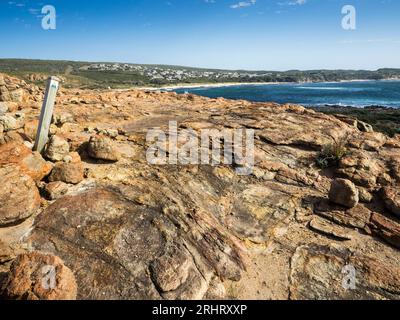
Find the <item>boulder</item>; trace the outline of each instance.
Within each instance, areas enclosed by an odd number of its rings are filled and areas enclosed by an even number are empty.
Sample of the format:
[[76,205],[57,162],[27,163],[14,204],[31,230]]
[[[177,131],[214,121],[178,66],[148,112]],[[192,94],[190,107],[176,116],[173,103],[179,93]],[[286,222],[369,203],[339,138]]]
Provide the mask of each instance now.
[[64,157],[67,156],[70,150],[70,147],[68,142],[62,138],[58,136],[54,135],[50,139],[47,145],[47,147],[45,151],[45,157],[53,161],[59,161],[63,160]]
[[29,176],[36,182],[39,182],[51,172],[53,166],[50,162],[46,162],[38,152],[33,152],[27,147],[23,144],[18,142],[11,142],[0,146],[0,165],[13,164],[17,165],[19,167],[20,171]]
[[350,180],[342,179],[336,179],[332,181],[331,186],[329,193],[329,198],[333,203],[341,205],[348,208],[352,208],[356,206],[359,202],[359,192],[356,186]]
[[0,102],[0,116],[3,115],[8,112],[9,109],[7,103],[3,102]]
[[9,92],[6,86],[5,85],[1,85],[3,86],[0,86],[0,101],[7,102],[5,101],[10,101],[11,99],[10,93]]
[[48,198],[50,200],[55,200],[61,197],[67,193],[68,189],[68,185],[63,182],[59,181],[55,181],[57,182],[51,182],[45,186],[44,191],[46,198]]
[[22,254],[15,259],[12,264],[4,286],[4,294],[7,299],[24,300],[75,300],[77,295],[77,286],[74,274],[64,263],[61,259],[53,255],[36,252],[26,254]]
[[18,102],[19,103],[24,101],[25,93],[23,89],[18,89],[16,90],[10,91],[10,100],[14,102]]
[[393,214],[400,218],[400,189],[395,188],[391,187],[386,187],[382,189],[382,197],[384,201],[386,208]]
[[89,156],[95,159],[110,161],[116,162],[120,159],[120,155],[113,145],[112,141],[109,138],[97,136],[92,136],[89,142],[88,148],[88,152]]
[[40,195],[35,183],[31,177],[20,171],[19,167],[12,165],[5,166],[0,166],[0,182],[1,180],[0,189],[0,227],[18,223],[26,219],[36,212],[40,205]]
[[37,133],[39,122],[40,121],[36,119],[34,120],[30,120],[25,122],[24,131],[25,134],[28,139],[30,139],[30,141],[35,141]]
[[24,115],[22,114],[17,114],[13,115],[9,114],[5,114],[5,115],[0,116],[0,124],[2,124],[5,132],[22,128],[24,125]]
[[60,162],[55,165],[50,175],[49,180],[51,182],[61,181],[70,184],[77,184],[81,182],[84,178],[84,168],[82,162],[72,162],[70,163]]
[[157,286],[162,292],[166,292],[175,290],[187,280],[189,272],[189,268],[191,267],[192,263],[189,255],[184,253],[186,252],[181,249],[173,248],[170,253],[167,253],[162,256],[154,261],[150,266],[150,270],[152,275],[153,280]]

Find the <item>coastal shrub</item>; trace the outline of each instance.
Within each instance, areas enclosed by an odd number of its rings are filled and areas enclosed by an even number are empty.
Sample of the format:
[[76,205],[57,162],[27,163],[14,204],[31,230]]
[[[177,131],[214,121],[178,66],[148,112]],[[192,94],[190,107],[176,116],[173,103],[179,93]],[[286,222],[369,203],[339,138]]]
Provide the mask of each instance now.
[[347,153],[347,147],[346,149],[347,141],[347,136],[339,139],[335,139],[334,142],[324,146],[322,150],[318,155],[316,159],[316,163],[318,167],[323,168],[321,169],[330,167],[337,166],[339,162]]

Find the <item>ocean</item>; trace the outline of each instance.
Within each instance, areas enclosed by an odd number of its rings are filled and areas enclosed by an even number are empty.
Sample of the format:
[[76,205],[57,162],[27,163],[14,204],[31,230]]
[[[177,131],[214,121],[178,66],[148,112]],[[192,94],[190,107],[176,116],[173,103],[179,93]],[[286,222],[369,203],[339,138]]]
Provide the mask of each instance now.
[[174,90],[178,93],[191,93],[212,98],[224,97],[230,99],[243,99],[258,102],[267,102],[288,103],[300,104],[306,106],[316,106],[335,105],[359,107],[372,106],[380,106],[396,108],[400,108],[400,81],[356,81],[352,82],[328,83],[265,84],[255,85],[257,84],[219,87],[210,87],[182,88]]

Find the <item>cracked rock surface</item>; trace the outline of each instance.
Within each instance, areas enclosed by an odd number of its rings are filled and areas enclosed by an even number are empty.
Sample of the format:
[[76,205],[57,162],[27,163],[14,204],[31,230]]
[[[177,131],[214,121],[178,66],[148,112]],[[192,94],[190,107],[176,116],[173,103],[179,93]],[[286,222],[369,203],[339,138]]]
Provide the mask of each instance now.
[[[195,96],[134,90],[116,91],[61,89],[57,98],[55,120],[49,132],[69,144],[70,155],[54,158],[52,164],[28,149],[33,138],[44,90],[5,75],[1,98],[23,114],[24,127],[0,132],[0,200],[0,249],[0,283],[9,277],[12,263],[23,254],[39,252],[59,257],[74,276],[79,299],[400,299],[400,221],[398,216],[400,179],[400,136],[390,138],[374,132],[364,132],[341,120],[298,106],[204,98]],[[146,161],[146,132],[156,126],[167,132],[169,121],[177,121],[179,129],[191,129],[199,134],[202,129],[252,129],[255,133],[255,163],[251,176],[238,175],[235,165],[152,165]],[[325,146],[349,136],[345,144],[347,152],[336,166],[322,169],[316,165],[316,159]],[[332,182],[337,179],[347,179],[352,203],[335,203],[329,200]],[[14,117],[10,110],[4,109],[7,116]],[[353,274],[355,286],[347,279]],[[66,170],[75,165],[80,167],[75,170]],[[28,255],[24,259],[35,259]]]

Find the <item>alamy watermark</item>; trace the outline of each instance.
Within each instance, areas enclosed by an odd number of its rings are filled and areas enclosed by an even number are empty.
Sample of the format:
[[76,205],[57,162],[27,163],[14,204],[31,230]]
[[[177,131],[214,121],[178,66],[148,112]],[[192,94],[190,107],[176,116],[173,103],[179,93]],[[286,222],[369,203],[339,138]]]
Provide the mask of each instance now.
[[356,9],[353,5],[344,5],[342,9],[342,14],[344,15],[342,19],[342,28],[345,30],[356,30],[357,26],[357,22]]
[[356,288],[356,271],[355,267],[349,264],[345,266],[344,266],[341,273],[345,275],[342,280],[342,287],[347,290],[355,290]]
[[178,132],[178,123],[175,121],[169,121],[168,133],[156,128],[149,130],[146,136],[146,141],[150,145],[146,152],[146,156],[148,163],[155,165],[164,165],[168,164],[177,165],[197,165],[199,164],[216,166],[221,165],[234,165],[236,172],[240,175],[248,175],[252,174],[254,165],[254,130],[248,129],[201,129],[199,135],[194,129],[180,129]]
[[44,15],[41,22],[41,25],[44,30],[55,30],[57,25],[56,24],[56,18],[57,18],[56,14],[56,10],[54,6],[50,5],[44,5],[46,6],[42,7],[41,13]]
[[56,270],[55,266],[51,265],[46,265],[42,267],[42,288],[46,290],[51,290],[56,288]]

